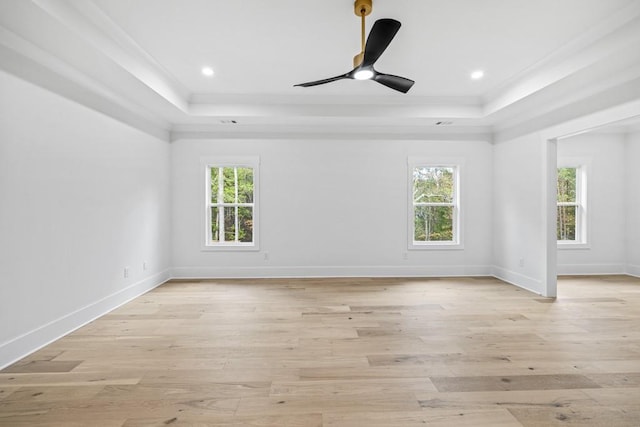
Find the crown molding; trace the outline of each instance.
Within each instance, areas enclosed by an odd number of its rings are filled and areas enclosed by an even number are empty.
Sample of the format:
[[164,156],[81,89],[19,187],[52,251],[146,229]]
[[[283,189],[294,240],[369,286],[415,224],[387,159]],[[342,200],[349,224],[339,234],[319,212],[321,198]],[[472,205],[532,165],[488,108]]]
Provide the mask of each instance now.
[[418,105],[483,107],[482,97],[476,96],[407,96],[403,94],[389,94],[397,96],[368,96],[330,95],[308,94],[287,95],[273,94],[265,94],[195,93],[190,96],[189,102],[191,105],[206,104],[220,104],[255,103],[267,105],[280,105],[284,104],[299,105],[324,105],[329,106],[338,104],[367,105],[374,103],[378,105]]
[[408,126],[396,127],[369,125],[344,125],[336,126],[292,125],[282,126],[266,125],[254,126],[232,125],[178,125],[173,127],[171,131],[171,142],[189,139],[211,140],[228,139],[258,139],[262,140],[319,139],[354,140],[411,140],[470,141],[493,142],[492,128],[488,126]]
[[131,126],[165,141],[169,141],[169,134],[170,124],[137,105],[128,101],[99,82],[90,78],[49,53],[18,36],[0,25],[0,69],[48,90],[112,117]]
[[498,143],[511,140],[520,136],[540,131],[543,139],[552,139],[571,136],[602,127],[614,122],[640,117],[640,78],[601,93],[595,94],[588,98],[552,111],[544,112],[526,122],[510,127],[494,129],[494,142]]
[[640,37],[640,2],[632,2],[613,16],[593,27],[575,39],[555,50],[549,55],[530,67],[515,75],[501,85],[489,91],[483,96],[484,110],[484,115],[490,115],[500,111],[546,88],[551,85],[576,73],[606,58],[610,53],[630,44],[637,44]]
[[189,92],[166,70],[150,55],[143,49],[125,32],[108,17],[99,7],[89,0],[78,1],[58,0],[31,0],[35,4],[73,31],[81,38],[93,46],[99,51],[109,57],[123,69],[127,71],[167,101],[183,112],[188,111],[188,104]]

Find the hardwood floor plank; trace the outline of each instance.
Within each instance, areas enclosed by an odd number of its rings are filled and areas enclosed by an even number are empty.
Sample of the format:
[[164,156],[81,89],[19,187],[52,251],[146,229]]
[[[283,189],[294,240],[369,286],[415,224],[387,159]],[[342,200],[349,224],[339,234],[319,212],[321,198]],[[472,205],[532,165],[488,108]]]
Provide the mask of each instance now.
[[37,416],[31,416],[27,418],[20,416],[15,416],[17,417],[0,418],[0,425],[4,425],[14,427],[86,427],[89,425],[92,427],[121,427],[126,420],[122,419],[106,420],[97,420],[93,421],[89,424],[85,421],[66,420],[62,421],[39,420]]
[[377,395],[394,394],[400,394],[406,392],[432,392],[437,390],[428,377],[421,378],[397,378],[375,379],[345,380],[324,380],[284,382],[280,381],[274,382],[271,388],[270,396],[279,398],[296,397],[304,396],[310,398],[329,396],[346,396],[368,394],[373,393]]
[[521,423],[506,409],[473,409],[466,411],[459,410],[437,409],[428,411],[402,412],[370,413],[371,412],[338,414],[329,413],[324,416],[324,427],[387,427],[391,426],[414,427],[422,426],[445,427],[474,427],[478,426],[507,427],[522,427]]
[[375,366],[356,370],[349,368],[304,368],[299,370],[299,379],[305,381],[313,380],[340,379],[373,379],[396,378],[412,378],[451,375],[451,370],[444,364],[432,364],[427,366],[423,365],[394,367],[384,366]]
[[64,372],[69,372],[82,363],[82,360],[72,360],[68,361],[33,361],[26,363],[17,363],[6,368],[1,372],[5,373],[41,373]]
[[0,384],[0,400],[6,399],[7,398],[19,388],[20,387],[1,386]]
[[524,391],[494,391],[472,392],[442,392],[416,393],[420,406],[426,410],[447,408],[452,409],[485,409],[498,407],[503,408],[518,408],[522,407],[543,408],[547,410],[552,410],[556,408],[562,408],[585,407],[598,405],[597,401],[590,397],[582,390],[528,390]]
[[223,416],[228,417],[235,414],[240,399],[209,399],[211,398],[146,400],[130,399],[97,399],[74,401],[67,405],[54,407],[46,415],[47,419],[56,422],[67,420],[84,421],[88,425],[95,420],[105,420],[126,419],[134,417],[147,418],[161,418],[167,420],[180,416],[215,417]]
[[531,375],[509,376],[485,376],[463,377],[432,377],[431,380],[439,392],[458,392],[512,390],[527,390],[582,389],[601,388],[598,384],[586,377],[581,375],[569,374],[563,374],[559,375]]
[[142,377],[133,375],[129,372],[124,372],[112,371],[106,372],[83,373],[74,372],[64,373],[50,373],[42,374],[38,373],[22,374],[5,374],[0,371],[0,387],[7,387],[18,388],[24,386],[68,386],[107,385],[130,385],[139,383]]
[[86,385],[81,387],[75,386],[50,386],[28,386],[19,388],[2,402],[4,403],[15,402],[54,402],[84,399],[91,399],[97,396],[103,390],[105,386],[101,385]]
[[274,416],[244,417],[239,416],[229,417],[210,417],[186,416],[180,415],[169,419],[159,418],[129,418],[121,427],[140,427],[159,426],[163,427],[167,426],[176,427],[212,426],[219,427],[322,427],[323,423],[321,414],[311,414]]
[[270,415],[297,414],[312,413],[364,411],[374,412],[399,411],[413,411],[421,409],[413,393],[408,392],[403,393],[380,395],[372,393],[344,396],[324,396],[319,398],[293,397],[286,398],[278,397],[241,399],[236,413],[241,416],[256,416],[261,414]]
[[588,407],[583,407],[561,408],[550,410],[542,408],[510,408],[509,410],[522,425],[529,427],[580,426],[594,426],[637,427],[640,416],[640,411],[637,407],[633,408],[622,409],[605,407]]
[[271,389],[271,383],[208,383],[173,383],[169,385],[162,383],[119,386],[105,386],[95,397],[99,399],[118,401],[135,399],[147,401],[163,400],[220,399],[233,399],[251,397],[268,397]]
[[[595,374],[587,374],[585,376],[604,388],[620,388],[625,387],[636,388],[640,388],[640,372],[629,372],[627,373],[617,373]],[[638,365],[638,371],[640,371],[640,365]]]
[[235,370],[240,370],[246,368],[271,368],[294,369],[317,368],[330,368],[350,369],[355,370],[364,368],[368,366],[367,358],[360,356],[338,356],[340,357],[328,356],[315,359],[313,354],[309,354],[298,357],[262,358],[242,358],[230,359],[224,368]]
[[263,382],[268,382],[277,380],[286,381],[297,380],[299,377],[298,370],[294,369],[250,367],[235,369],[210,370],[202,369],[147,370],[140,384],[164,384],[166,385],[186,383],[192,384],[205,383],[233,383],[238,382],[242,383]]
[[584,390],[585,394],[589,396],[603,406],[622,407],[626,407],[628,406],[635,407],[640,411],[640,387],[634,387],[632,388],[605,388],[593,390]]

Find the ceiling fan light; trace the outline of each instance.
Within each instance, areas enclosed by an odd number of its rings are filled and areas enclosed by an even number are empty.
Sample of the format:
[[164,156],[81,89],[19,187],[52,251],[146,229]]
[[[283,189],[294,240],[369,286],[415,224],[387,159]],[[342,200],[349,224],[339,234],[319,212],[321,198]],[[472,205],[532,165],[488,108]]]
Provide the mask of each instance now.
[[372,70],[368,69],[363,69],[356,71],[353,77],[358,80],[366,80],[370,79],[374,76],[374,72]]
[[471,79],[475,80],[479,80],[483,78],[484,76],[484,71],[482,70],[475,70],[477,71],[473,71],[470,75]]
[[214,70],[210,67],[206,66],[201,69],[202,74],[207,77],[213,77],[214,75]]

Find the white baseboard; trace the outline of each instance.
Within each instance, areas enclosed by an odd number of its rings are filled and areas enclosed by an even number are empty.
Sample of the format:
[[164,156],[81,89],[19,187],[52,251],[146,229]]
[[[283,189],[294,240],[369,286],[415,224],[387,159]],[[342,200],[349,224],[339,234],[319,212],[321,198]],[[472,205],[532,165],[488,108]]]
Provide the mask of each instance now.
[[33,330],[4,343],[0,343],[0,369],[10,365],[54,341],[66,335],[137,297],[155,288],[170,279],[170,270],[165,270],[133,284],[119,291],[64,316],[54,320]]
[[626,274],[626,269],[624,264],[557,264],[557,275],[597,275],[620,274]]
[[640,265],[636,265],[628,264],[626,267],[626,274],[631,276],[638,277],[640,278]]
[[300,278],[309,277],[313,278],[352,277],[441,277],[464,276],[492,276],[491,266],[465,266],[454,265],[450,266],[319,266],[297,267],[290,266],[282,267],[213,267],[209,266],[197,267],[185,267],[173,268],[172,277],[177,279],[230,278]]
[[496,266],[492,266],[492,275],[497,278],[508,283],[539,295],[543,295],[543,285],[540,280],[509,270]]

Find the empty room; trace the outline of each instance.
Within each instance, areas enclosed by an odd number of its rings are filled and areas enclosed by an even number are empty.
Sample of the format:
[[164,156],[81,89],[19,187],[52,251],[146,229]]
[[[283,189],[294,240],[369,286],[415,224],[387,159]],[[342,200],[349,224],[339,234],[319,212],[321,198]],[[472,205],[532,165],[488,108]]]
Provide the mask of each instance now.
[[414,426],[640,426],[640,0],[422,0],[223,1],[219,0],[0,0],[0,426],[128,427],[147,426],[409,427]]

